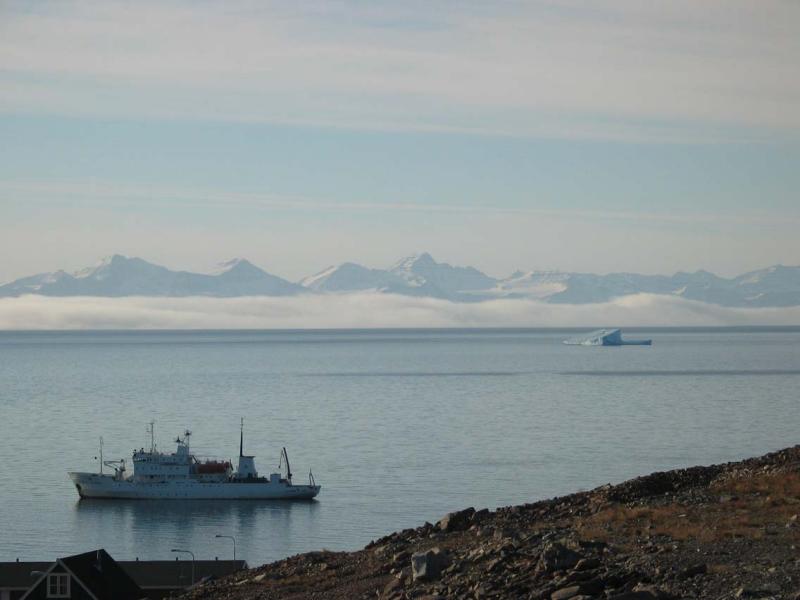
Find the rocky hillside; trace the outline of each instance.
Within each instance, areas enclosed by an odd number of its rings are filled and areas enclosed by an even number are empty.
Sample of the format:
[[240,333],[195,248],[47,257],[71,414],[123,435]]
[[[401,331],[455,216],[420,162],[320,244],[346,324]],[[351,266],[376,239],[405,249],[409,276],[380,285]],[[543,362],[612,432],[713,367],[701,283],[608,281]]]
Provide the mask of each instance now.
[[195,599],[355,599],[518,598],[564,600],[614,599],[618,600],[759,598],[800,599],[800,446],[740,462],[663,472],[569,496],[493,511],[468,509],[445,516],[437,523],[397,532],[373,542],[361,551],[342,553],[323,551],[300,555],[200,586],[184,597]]

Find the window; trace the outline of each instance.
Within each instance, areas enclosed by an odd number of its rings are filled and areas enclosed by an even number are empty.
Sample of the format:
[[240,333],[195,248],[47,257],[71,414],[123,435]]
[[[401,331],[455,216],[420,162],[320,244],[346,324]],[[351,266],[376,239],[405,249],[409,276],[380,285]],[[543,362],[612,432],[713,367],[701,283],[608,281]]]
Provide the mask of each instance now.
[[70,576],[65,573],[56,573],[54,574],[49,574],[47,580],[47,598],[70,598]]

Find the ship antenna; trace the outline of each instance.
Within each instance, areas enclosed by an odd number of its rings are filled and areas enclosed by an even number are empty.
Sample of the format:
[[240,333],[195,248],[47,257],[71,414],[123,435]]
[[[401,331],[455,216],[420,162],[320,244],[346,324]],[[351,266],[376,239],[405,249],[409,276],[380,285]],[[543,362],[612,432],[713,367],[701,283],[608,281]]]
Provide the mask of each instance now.
[[243,455],[243,418],[241,418],[240,427],[240,457],[244,456]]

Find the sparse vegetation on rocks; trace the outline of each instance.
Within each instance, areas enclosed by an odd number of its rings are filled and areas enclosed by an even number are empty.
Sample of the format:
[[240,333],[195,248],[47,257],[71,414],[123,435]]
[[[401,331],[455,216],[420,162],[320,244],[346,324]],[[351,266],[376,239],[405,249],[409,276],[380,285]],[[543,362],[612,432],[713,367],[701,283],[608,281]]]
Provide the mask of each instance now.
[[436,525],[429,523],[386,536],[355,552],[316,552],[295,556],[199,587],[184,597],[196,600],[295,599],[305,598],[406,600],[511,598],[551,600],[622,600],[771,598],[800,600],[800,446],[745,461],[659,473],[555,499],[490,511],[469,509],[444,516]]

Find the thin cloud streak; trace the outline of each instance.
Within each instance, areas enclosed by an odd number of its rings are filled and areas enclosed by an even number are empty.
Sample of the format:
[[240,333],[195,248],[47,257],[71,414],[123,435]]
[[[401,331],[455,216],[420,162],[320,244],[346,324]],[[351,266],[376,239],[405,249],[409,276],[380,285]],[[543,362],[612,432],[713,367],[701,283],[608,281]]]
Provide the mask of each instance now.
[[281,298],[252,297],[227,299],[213,298],[156,298],[142,297],[120,298],[57,298],[34,296],[0,299],[0,330],[167,329],[296,329],[438,327],[568,327],[633,326],[703,326],[800,325],[800,307],[765,309],[727,308],[673,297],[645,294],[623,297],[607,303],[584,305],[557,305],[525,300],[498,300],[472,304],[460,304],[441,300],[372,293],[354,294]]
[[0,78],[5,90],[1,111],[181,118],[185,117],[398,130],[458,131],[507,135],[534,135],[626,139],[696,139],[793,134],[800,128],[800,81],[794,76],[800,48],[793,24],[800,16],[798,5],[774,0],[695,3],[683,0],[667,3],[615,2],[582,3],[460,4],[303,3],[298,5],[242,2],[223,4],[168,3],[39,3],[33,11],[27,3],[5,3],[0,24]]
[[158,186],[143,186],[97,182],[46,182],[0,181],[0,198],[18,199],[25,194],[27,201],[86,205],[92,203],[106,207],[111,202],[121,203],[150,204],[160,207],[170,205],[185,208],[212,208],[223,209],[240,208],[269,210],[350,212],[385,212],[464,213],[510,215],[514,214],[589,221],[622,221],[676,224],[720,223],[751,225],[756,223],[777,225],[800,224],[800,214],[740,213],[686,213],[638,211],[533,208],[492,205],[402,201],[337,201],[298,195],[284,195],[236,192],[217,190],[202,191]]

